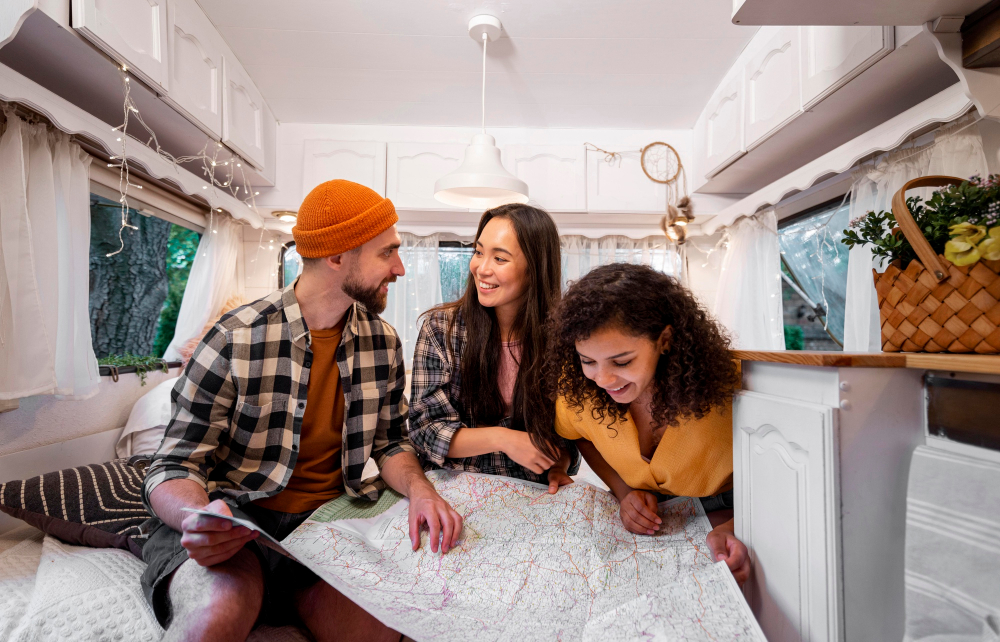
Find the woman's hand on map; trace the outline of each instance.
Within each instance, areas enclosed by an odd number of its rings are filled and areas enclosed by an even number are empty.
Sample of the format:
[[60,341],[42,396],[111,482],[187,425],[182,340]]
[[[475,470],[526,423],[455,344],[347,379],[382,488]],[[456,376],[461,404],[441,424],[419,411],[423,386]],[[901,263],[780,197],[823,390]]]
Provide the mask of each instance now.
[[633,490],[620,499],[620,513],[623,524],[628,531],[638,534],[653,535],[660,527],[662,520],[657,513],[657,499],[655,495],[646,491],[638,490]]
[[574,483],[573,479],[566,473],[568,462],[568,455],[564,456],[565,461],[558,462],[549,470],[547,475],[549,484],[548,492],[551,494],[557,493],[559,487]]
[[411,493],[409,497],[409,526],[412,548],[415,552],[420,546],[420,528],[425,524],[429,531],[429,545],[432,552],[438,552],[439,540],[441,553],[446,553],[458,543],[463,527],[463,518],[427,483],[427,487]]
[[750,569],[750,561],[747,548],[734,534],[734,521],[731,520],[713,529],[707,536],[707,541],[713,557],[717,561],[725,561],[738,584],[742,587],[749,577]]
[[537,474],[541,474],[553,466],[556,462],[537,449],[532,442],[528,433],[517,430],[508,430],[508,434],[505,436],[502,451],[519,464]]
[[[255,538],[257,533],[241,526],[235,526],[229,521],[198,514],[190,514],[182,521],[182,531],[181,544],[188,552],[188,556],[198,564],[207,567],[225,562],[243,548],[244,544]],[[233,515],[223,500],[216,500],[203,507],[206,510],[224,515]]]

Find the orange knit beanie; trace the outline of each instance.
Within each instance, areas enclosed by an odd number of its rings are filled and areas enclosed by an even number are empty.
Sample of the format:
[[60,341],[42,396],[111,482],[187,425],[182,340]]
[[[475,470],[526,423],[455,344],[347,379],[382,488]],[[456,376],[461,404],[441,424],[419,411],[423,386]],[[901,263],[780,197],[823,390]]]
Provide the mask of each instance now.
[[391,201],[380,196],[369,188],[350,181],[337,179],[323,183],[313,189],[302,202],[297,215],[297,222],[292,231],[298,254],[306,258],[319,258],[340,254],[358,247],[382,233],[398,221],[398,217]]

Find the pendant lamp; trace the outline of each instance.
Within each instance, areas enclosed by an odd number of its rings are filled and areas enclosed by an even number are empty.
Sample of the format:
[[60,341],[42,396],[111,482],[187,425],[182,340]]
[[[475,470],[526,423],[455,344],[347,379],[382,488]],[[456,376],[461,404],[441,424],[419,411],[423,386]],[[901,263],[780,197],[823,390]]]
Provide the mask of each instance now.
[[435,182],[435,198],[443,203],[458,207],[484,211],[496,206],[509,203],[526,203],[528,199],[528,185],[506,170],[501,163],[501,155],[494,138],[486,133],[485,122],[485,83],[486,47],[488,42],[499,38],[502,27],[500,20],[487,14],[473,17],[469,24],[469,35],[483,43],[482,116],[482,133],[474,135],[470,144],[466,149],[463,162],[457,169]]

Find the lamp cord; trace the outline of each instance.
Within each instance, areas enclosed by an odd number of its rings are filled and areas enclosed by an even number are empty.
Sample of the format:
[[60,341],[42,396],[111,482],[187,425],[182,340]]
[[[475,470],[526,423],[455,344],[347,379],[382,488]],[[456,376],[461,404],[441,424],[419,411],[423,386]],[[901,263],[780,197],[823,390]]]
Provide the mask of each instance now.
[[486,133],[485,126],[485,100],[486,78],[486,49],[488,41],[488,34],[484,31],[482,35],[483,41],[483,56],[482,89],[482,131],[484,135]]

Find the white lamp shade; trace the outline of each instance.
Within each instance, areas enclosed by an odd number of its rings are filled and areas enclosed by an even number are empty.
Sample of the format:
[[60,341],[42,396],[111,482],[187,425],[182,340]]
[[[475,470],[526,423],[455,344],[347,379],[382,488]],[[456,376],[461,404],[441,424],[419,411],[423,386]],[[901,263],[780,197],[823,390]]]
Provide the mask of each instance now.
[[435,198],[443,203],[457,207],[483,211],[503,204],[528,202],[528,185],[506,170],[501,163],[500,150],[496,147],[494,137],[487,134],[478,134],[473,137],[472,142],[466,149],[463,162],[457,169],[435,182]]

